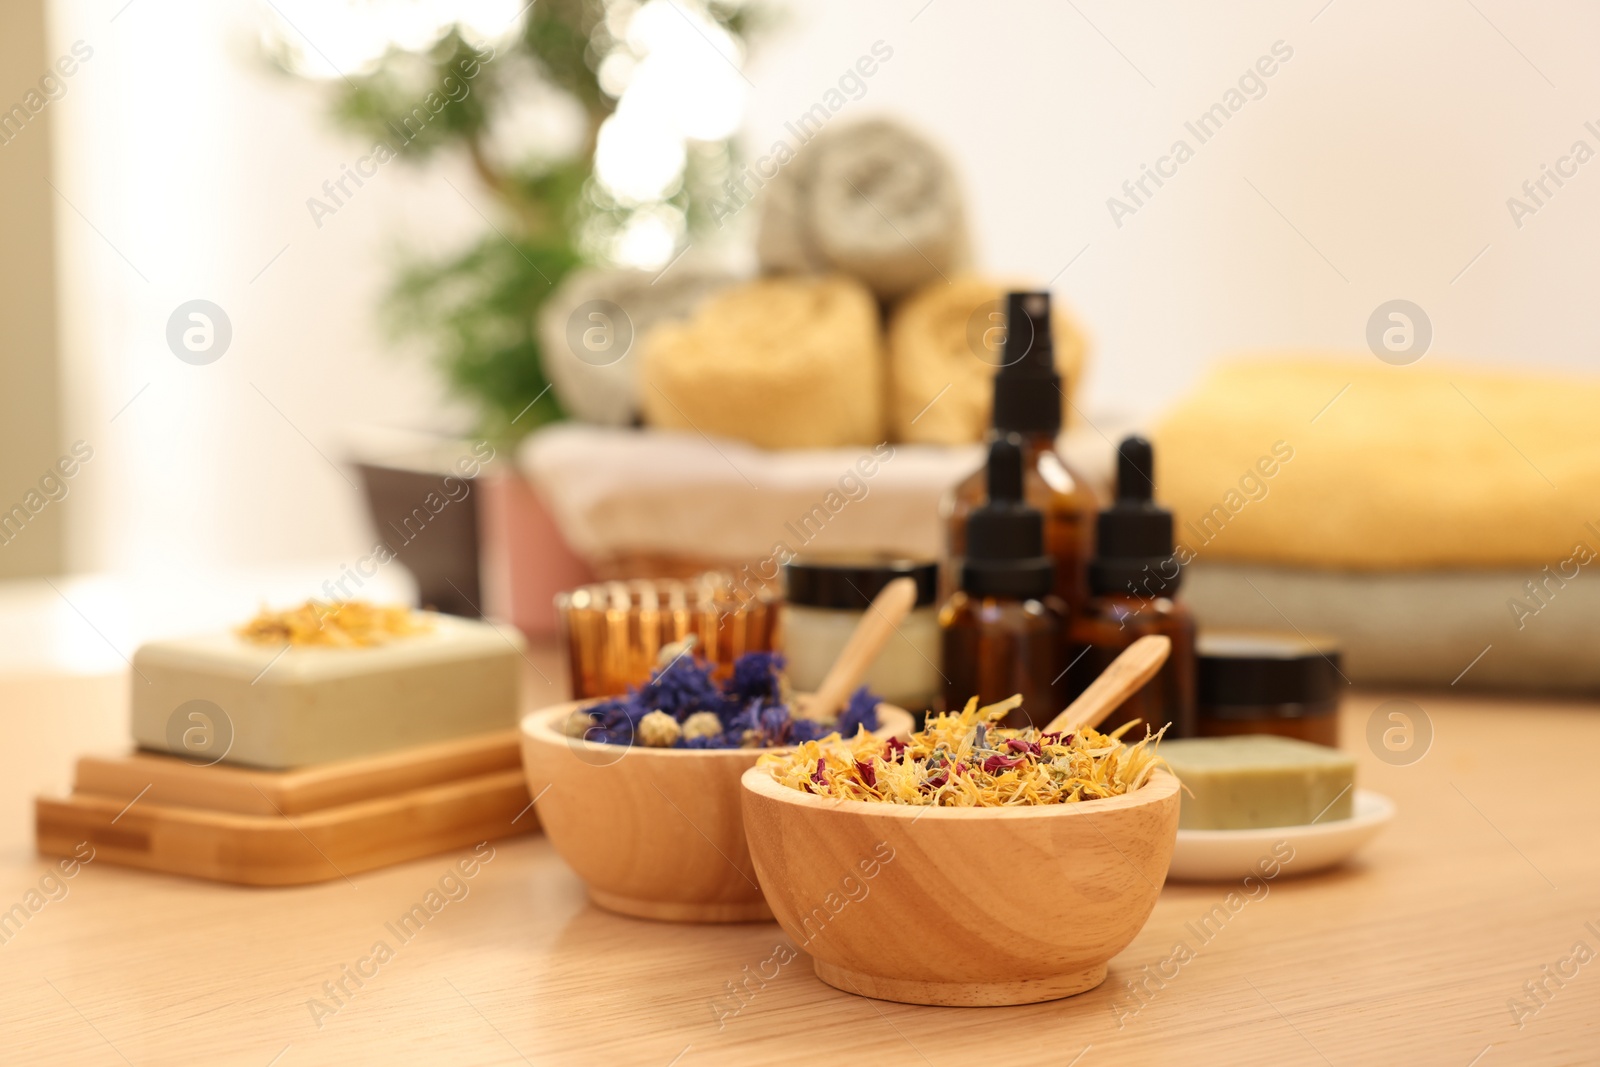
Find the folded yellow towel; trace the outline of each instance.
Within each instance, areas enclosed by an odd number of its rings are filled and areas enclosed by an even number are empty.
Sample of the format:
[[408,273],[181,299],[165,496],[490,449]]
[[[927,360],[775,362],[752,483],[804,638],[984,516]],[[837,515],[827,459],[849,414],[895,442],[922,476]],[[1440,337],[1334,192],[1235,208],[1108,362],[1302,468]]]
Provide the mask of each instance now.
[[1595,442],[1595,412],[1600,409],[1600,381],[1478,369],[1434,361],[1403,367],[1386,366],[1366,355],[1256,358],[1223,365],[1172,411],[1156,431],[1159,493],[1174,510],[1181,558],[1359,570],[1526,567],[1532,572],[1571,560],[1580,544],[1586,561],[1600,551],[1600,449]]
[[[1003,301],[1006,288],[1032,288],[1029,284],[1004,285],[999,281],[969,275],[934,281],[895,306],[889,326],[889,419],[891,432],[899,441],[934,444],[965,444],[981,440],[990,426],[993,395],[992,382],[1001,357],[993,348],[1004,329]],[[1085,336],[1058,300],[1051,301],[1055,364],[1062,378],[1063,426],[1071,424],[1070,402],[1088,355]]]
[[641,339],[641,401],[647,421],[654,426],[738,439],[769,449],[837,447],[883,441],[883,360],[878,307],[871,294],[855,280],[838,276],[767,278],[726,289],[702,303],[690,321],[661,323]]

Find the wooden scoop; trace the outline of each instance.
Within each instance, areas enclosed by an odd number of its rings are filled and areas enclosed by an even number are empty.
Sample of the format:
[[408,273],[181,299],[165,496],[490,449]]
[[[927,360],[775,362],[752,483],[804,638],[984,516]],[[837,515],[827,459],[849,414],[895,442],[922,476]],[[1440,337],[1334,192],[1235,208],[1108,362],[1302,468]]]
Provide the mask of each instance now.
[[814,695],[805,701],[804,709],[807,717],[820,720],[830,720],[841,709],[900,624],[914,607],[917,595],[916,583],[911,577],[899,577],[888,583],[873,600]]
[[1087,689],[1045,727],[1043,732],[1066,734],[1097,726],[1114,710],[1152,678],[1168,658],[1171,647],[1171,640],[1165,636],[1149,635],[1139,639],[1122,652]]

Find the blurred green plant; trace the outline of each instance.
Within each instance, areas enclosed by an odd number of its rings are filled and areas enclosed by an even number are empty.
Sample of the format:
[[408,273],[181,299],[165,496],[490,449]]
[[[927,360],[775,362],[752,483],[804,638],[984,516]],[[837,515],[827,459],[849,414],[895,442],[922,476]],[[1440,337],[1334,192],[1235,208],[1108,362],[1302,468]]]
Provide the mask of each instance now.
[[[594,156],[602,125],[615,113],[622,89],[602,83],[601,67],[608,57],[639,58],[626,30],[642,5],[634,0],[536,0],[501,40],[475,46],[461,25],[446,27],[431,46],[417,51],[390,46],[369,70],[329,82],[335,120],[343,129],[395,148],[394,157],[416,165],[446,152],[463,152],[493,203],[485,213],[486,231],[462,251],[440,258],[406,258],[383,305],[386,324],[397,339],[418,339],[431,349],[452,390],[474,403],[480,434],[506,443],[564,415],[545,374],[536,320],[539,307],[568,272],[581,265],[612,265],[618,238],[637,212],[678,211],[686,238],[704,230],[718,185],[734,168],[732,141],[687,142],[682,178],[658,200],[642,203],[618,197],[594,176]],[[514,159],[497,150],[497,124],[525,114],[532,92],[548,107],[580,112],[582,129],[575,146],[530,144]],[[759,9],[743,0],[654,0],[671,5],[682,18],[703,17],[743,46],[755,28]],[[281,69],[296,72],[286,38],[266,47]],[[442,107],[418,109],[431,92]]]

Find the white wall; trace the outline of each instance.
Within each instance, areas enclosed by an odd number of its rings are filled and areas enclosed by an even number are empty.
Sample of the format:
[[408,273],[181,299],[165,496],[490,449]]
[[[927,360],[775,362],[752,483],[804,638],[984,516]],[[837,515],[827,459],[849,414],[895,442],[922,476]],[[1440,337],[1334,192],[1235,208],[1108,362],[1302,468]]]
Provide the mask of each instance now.
[[[50,490],[47,474],[60,457],[59,388],[56,359],[58,321],[52,193],[46,183],[51,163],[52,121],[46,108],[30,118],[27,108],[19,116],[11,108],[26,101],[31,90],[36,107],[44,98],[38,93],[41,78],[47,91],[54,85],[46,56],[43,4],[37,0],[0,5],[0,205],[0,337],[0,515],[9,517],[19,503],[27,517],[28,491],[37,509],[41,478]],[[61,509],[46,506],[18,529],[15,518],[0,527],[0,575],[7,577],[56,573],[61,569],[64,541]]]
[[[810,107],[846,67],[880,38],[896,50],[861,98],[833,121],[878,110],[906,116],[950,149],[969,183],[982,265],[1048,279],[1089,245],[1055,285],[1087,321],[1099,343],[1090,385],[1093,401],[1149,415],[1176,398],[1215,355],[1244,348],[1322,347],[1363,351],[1366,320],[1378,304],[1399,296],[1419,303],[1434,321],[1434,354],[1593,370],[1600,324],[1589,311],[1600,209],[1600,161],[1592,162],[1518,232],[1504,201],[1580,136],[1600,151],[1600,138],[1582,129],[1584,119],[1600,121],[1599,74],[1585,46],[1600,32],[1600,10],[1574,2],[1522,6],[1501,0],[1344,0],[1295,2],[1145,3],[912,0],[885,5],[830,0],[796,5],[791,27],[753,64],[752,146],[766,147],[784,122]],[[1137,214],[1114,226],[1105,200],[1150,163],[1278,39],[1294,49],[1259,99],[1246,104]],[[1247,179],[1334,264],[1337,274],[1247,183]],[[1450,282],[1486,244],[1492,247],[1459,281]]]
[[[1526,8],[1501,0],[1179,3],[799,0],[750,65],[749,145],[762,150],[880,38],[895,51],[847,114],[901,113],[943,142],[959,161],[970,191],[978,252],[985,267],[1048,279],[1089,246],[1056,283],[1098,339],[1090,405],[1148,416],[1171,402],[1217,354],[1260,346],[1362,349],[1369,312],[1393,296],[1417,301],[1435,323],[1433,355],[1593,370],[1598,363],[1591,293],[1600,207],[1600,162],[1590,163],[1518,231],[1504,201],[1580,136],[1600,148],[1582,122],[1600,118],[1599,76],[1586,49],[1600,31],[1600,12],[1571,1]],[[348,556],[366,539],[354,493],[311,446],[337,458],[341,428],[351,422],[437,423],[436,386],[418,361],[394,354],[375,329],[374,302],[402,240],[443,248],[482,225],[442,178],[393,167],[317,231],[303,202],[358,149],[326,125],[317,94],[261,73],[250,58],[247,0],[136,0],[111,22],[117,3],[53,0],[56,51],[81,38],[97,49],[57,107],[61,190],[149,279],[142,280],[71,209],[60,211],[65,340],[74,371],[66,431],[98,449],[75,492],[71,557],[78,567],[233,565]],[[1137,214],[1114,226],[1105,204],[1280,39],[1294,56]],[[234,320],[233,350],[211,367],[186,367],[165,350],[162,331],[172,307],[197,295],[219,302]],[[114,423],[107,420],[148,381],[151,385]],[[476,194],[469,175],[447,169],[457,187]],[[285,243],[289,250],[253,284],[250,280]]]
[[[420,354],[395,352],[383,337],[375,308],[400,247],[446,247],[471,235],[482,221],[443,180],[480,197],[464,167],[425,174],[390,163],[319,230],[305,202],[368,148],[331,128],[320,92],[270,72],[252,50],[256,8],[243,0],[135,0],[111,21],[119,6],[85,0],[57,0],[52,31],[58,52],[80,38],[95,49],[59,102],[58,186],[79,210],[60,210],[65,341],[70,371],[67,434],[88,440],[96,452],[74,486],[71,559],[78,569],[172,570],[351,559],[371,544],[354,490],[320,454],[339,462],[344,428],[353,423],[431,424],[449,420],[437,410],[440,391]],[[177,305],[198,297],[220,304],[233,323],[232,346],[216,363],[194,367],[176,359],[164,341],[167,319]]]

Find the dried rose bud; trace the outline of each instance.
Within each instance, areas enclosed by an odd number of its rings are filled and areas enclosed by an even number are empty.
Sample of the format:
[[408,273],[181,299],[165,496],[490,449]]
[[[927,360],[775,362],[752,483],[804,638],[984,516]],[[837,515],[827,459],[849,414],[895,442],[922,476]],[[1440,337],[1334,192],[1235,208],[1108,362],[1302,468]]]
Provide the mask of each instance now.
[[563,723],[562,731],[566,736],[574,738],[582,738],[586,736],[591,727],[595,726],[595,721],[587,709],[578,709],[570,713]]
[[672,747],[676,745],[681,735],[681,729],[678,723],[672,716],[661,710],[655,710],[644,716],[640,721],[637,735],[639,740],[643,745],[651,747]]
[[997,754],[986,758],[982,765],[983,772],[993,775],[1002,773],[1006,770],[1017,767],[1026,762],[1023,756],[1008,756]]
[[725,731],[722,721],[714,712],[706,711],[697,711],[691,715],[684,721],[682,729],[682,736],[686,739],[702,737],[713,737],[721,734]]

